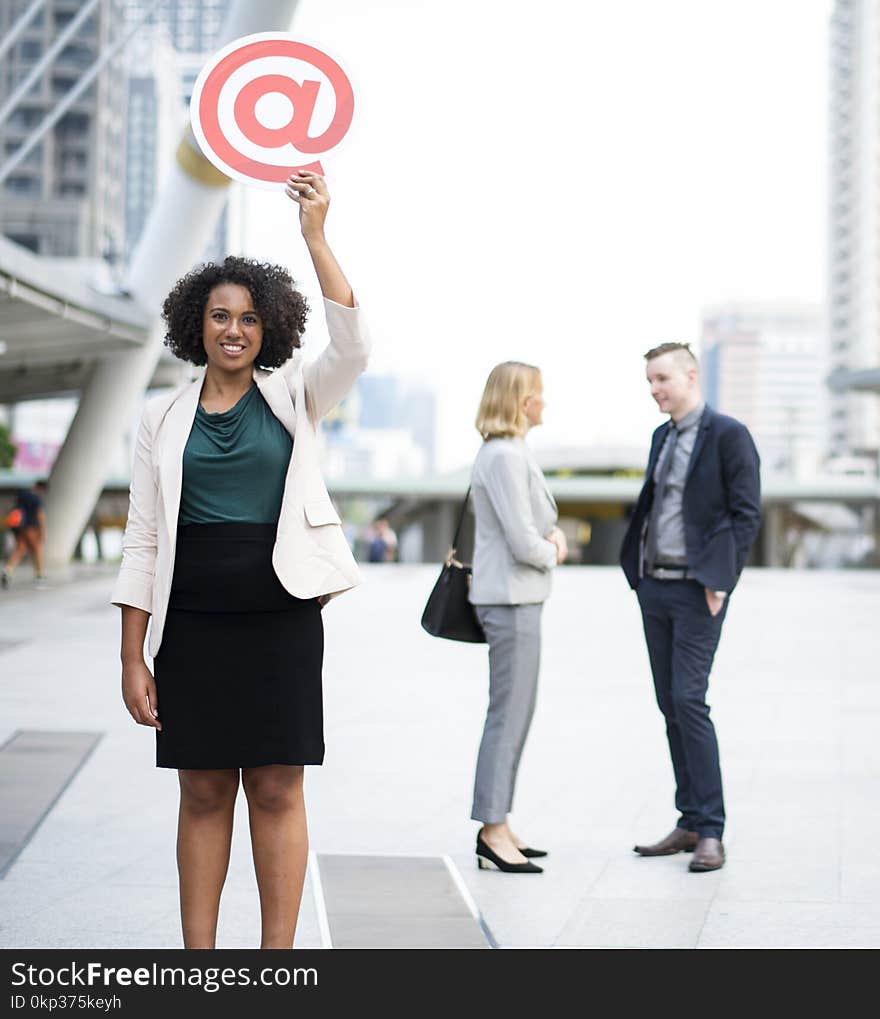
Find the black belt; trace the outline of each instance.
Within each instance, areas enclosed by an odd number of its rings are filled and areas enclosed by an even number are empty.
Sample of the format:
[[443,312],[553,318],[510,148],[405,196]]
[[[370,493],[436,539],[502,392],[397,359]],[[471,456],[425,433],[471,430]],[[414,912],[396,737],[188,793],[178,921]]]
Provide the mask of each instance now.
[[687,566],[670,564],[668,565],[657,563],[653,568],[648,571],[648,575],[655,579],[664,580],[677,580],[696,579],[695,575]]

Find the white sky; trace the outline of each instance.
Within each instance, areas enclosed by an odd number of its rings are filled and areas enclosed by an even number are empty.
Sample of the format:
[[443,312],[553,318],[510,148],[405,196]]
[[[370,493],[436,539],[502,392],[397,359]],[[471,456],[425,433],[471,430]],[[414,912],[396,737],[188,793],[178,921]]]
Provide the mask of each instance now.
[[[341,150],[324,161],[333,198],[327,233],[368,317],[375,348],[370,370],[430,382],[439,393],[438,450],[441,469],[463,466],[480,443],[472,422],[485,377],[498,360],[523,359],[543,368],[547,405],[544,427],[532,433],[535,444],[646,443],[659,419],[644,382],[642,352],[662,340],[697,340],[702,307],[728,299],[824,299],[828,32],[831,0],[547,0],[540,4],[518,0],[301,0],[292,31],[329,50],[342,63],[356,87],[355,123]],[[282,196],[247,190],[244,244],[248,253],[288,264],[310,294],[316,288],[292,207]]]

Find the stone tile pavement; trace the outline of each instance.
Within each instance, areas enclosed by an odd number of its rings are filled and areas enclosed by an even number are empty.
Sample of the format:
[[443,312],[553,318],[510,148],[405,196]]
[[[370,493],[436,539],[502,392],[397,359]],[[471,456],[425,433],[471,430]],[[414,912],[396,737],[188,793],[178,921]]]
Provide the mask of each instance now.
[[[437,569],[432,566],[371,566],[360,588],[332,602],[325,611],[326,763],[306,773],[312,849],[324,854],[451,856],[500,947],[880,947],[880,863],[870,849],[880,837],[880,683],[879,572],[749,571],[733,597],[709,690],[720,739],[728,809],[728,866],[719,873],[689,875],[685,856],[643,861],[631,852],[632,844],[664,835],[674,821],[671,772],[661,718],[654,704],[637,607],[618,570],[576,566],[560,571],[544,619],[544,651],[538,709],[521,770],[513,823],[530,842],[551,849],[544,875],[530,878],[477,871],[472,849],[476,826],[469,818],[474,763],[486,698],[486,649],[431,639],[417,622]],[[103,732],[101,741],[0,882],[0,947],[151,947],[180,945],[175,867],[176,777],[153,767],[153,734],[132,724],[119,697],[118,611],[107,604],[113,575],[91,571],[38,592],[23,578],[0,596],[0,743],[19,729]],[[243,805],[240,801],[218,941],[222,948],[257,944],[259,916]],[[296,943],[303,947],[321,944],[314,899],[307,885]]]

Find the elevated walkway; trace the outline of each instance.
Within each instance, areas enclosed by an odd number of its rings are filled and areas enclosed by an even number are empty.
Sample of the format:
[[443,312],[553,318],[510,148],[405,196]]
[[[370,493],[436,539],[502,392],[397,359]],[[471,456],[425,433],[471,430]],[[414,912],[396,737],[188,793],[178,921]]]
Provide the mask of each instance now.
[[[129,297],[97,291],[89,282],[95,271],[94,263],[86,260],[42,258],[0,235],[0,403],[80,392],[85,387],[95,362],[112,355],[145,345],[152,322],[150,315]],[[160,360],[150,385],[176,385],[181,373],[180,363],[169,358]]]
[[[836,529],[851,535],[861,530],[871,534],[876,552],[880,545],[880,478],[834,475],[804,481],[771,476],[762,479],[763,529],[754,553],[755,563],[765,566],[789,565],[784,531],[790,527],[819,530]],[[445,557],[468,482],[468,470],[449,474],[415,478],[381,479],[350,477],[328,480],[328,489],[345,517],[348,500],[365,500],[380,508],[398,532],[415,523],[422,530],[422,561],[440,561]],[[631,506],[635,505],[642,483],[642,477],[550,476],[547,481],[560,509],[563,525],[589,524],[591,532],[587,561],[594,564],[615,564]],[[127,517],[129,478],[115,477],[106,480],[91,518],[94,529],[123,528]],[[33,475],[0,470],[0,515],[9,509],[17,489],[29,487],[37,478]],[[580,540],[576,530],[568,536],[571,549],[576,549]],[[470,521],[466,520],[462,548],[468,549]],[[873,508],[873,518],[863,523],[861,515],[865,508]]]

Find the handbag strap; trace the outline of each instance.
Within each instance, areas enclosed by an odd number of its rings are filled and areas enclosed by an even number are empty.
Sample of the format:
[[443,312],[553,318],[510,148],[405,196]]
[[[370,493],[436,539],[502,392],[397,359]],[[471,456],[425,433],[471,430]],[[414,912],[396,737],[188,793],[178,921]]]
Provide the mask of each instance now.
[[469,485],[460,511],[458,521],[452,543],[451,553],[454,554],[457,548],[459,538],[465,515],[467,508],[471,490],[471,486]]

